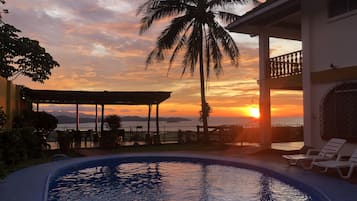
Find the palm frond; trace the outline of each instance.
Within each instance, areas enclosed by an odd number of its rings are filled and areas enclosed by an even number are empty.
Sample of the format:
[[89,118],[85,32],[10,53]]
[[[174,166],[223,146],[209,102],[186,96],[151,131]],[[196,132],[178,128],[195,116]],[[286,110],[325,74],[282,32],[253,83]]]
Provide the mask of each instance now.
[[185,73],[187,68],[189,67],[190,69],[191,74],[194,72],[195,66],[198,61],[199,55],[199,51],[200,51],[198,47],[200,41],[199,40],[199,31],[197,27],[199,26],[196,22],[193,26],[192,31],[188,39],[187,44],[186,50],[183,61],[183,69],[181,77]]
[[218,15],[220,18],[222,20],[227,23],[231,23],[239,19],[240,17],[240,16],[235,14],[221,11],[220,12],[219,10]]
[[177,41],[179,37],[181,32],[186,29],[186,26],[191,22],[192,18],[188,15],[184,15],[176,18],[172,20],[170,25],[166,28],[162,32],[158,39],[157,44],[158,47],[164,49],[171,49],[173,46]]
[[[140,23],[141,21],[140,29],[139,33],[142,34],[143,33],[150,28],[153,22],[167,17],[171,17],[183,13],[187,10],[187,7],[182,6],[182,4],[176,5],[174,3],[168,4],[163,4],[165,3],[159,4],[162,2],[166,2],[164,1],[159,1],[158,6],[154,8],[148,8],[144,11],[142,7],[139,11],[143,13],[144,17],[141,18]],[[176,1],[168,1],[171,2],[178,2]],[[149,7],[150,4],[145,5]]]
[[232,64],[236,65],[237,67],[239,60],[239,50],[235,42],[229,33],[220,25],[216,22],[212,22],[211,27],[212,29],[212,33],[216,36],[215,37],[220,43],[223,48],[224,52],[230,57]]
[[[222,7],[226,6],[230,4],[245,4],[249,1],[251,0],[213,0],[212,0],[208,3],[208,7],[211,8],[218,7]],[[258,1],[256,0],[252,0],[253,1]]]
[[219,75],[222,71],[222,64],[221,64],[223,56],[219,47],[219,44],[217,40],[213,30],[211,29],[210,28],[208,32],[209,36],[208,39],[211,49],[211,54],[212,60],[214,63],[214,68],[216,75]]
[[168,71],[170,71],[170,70],[178,52],[184,47],[187,42],[187,34],[192,26],[192,21],[186,28],[186,29],[181,38],[177,44],[173,52],[172,51],[172,55],[170,59]]

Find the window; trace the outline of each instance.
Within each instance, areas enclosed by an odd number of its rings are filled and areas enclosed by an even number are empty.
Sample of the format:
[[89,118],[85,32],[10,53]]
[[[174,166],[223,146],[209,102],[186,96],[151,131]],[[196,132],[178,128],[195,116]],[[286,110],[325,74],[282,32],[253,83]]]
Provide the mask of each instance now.
[[331,0],[329,1],[328,10],[328,17],[331,18],[336,16],[341,15],[350,11],[355,10],[357,9],[357,0]]
[[348,139],[349,141],[353,141],[357,142],[357,83],[347,83],[339,86],[330,91],[325,98],[322,105],[321,110],[322,114],[321,125],[321,134],[323,139],[329,139],[335,137]]

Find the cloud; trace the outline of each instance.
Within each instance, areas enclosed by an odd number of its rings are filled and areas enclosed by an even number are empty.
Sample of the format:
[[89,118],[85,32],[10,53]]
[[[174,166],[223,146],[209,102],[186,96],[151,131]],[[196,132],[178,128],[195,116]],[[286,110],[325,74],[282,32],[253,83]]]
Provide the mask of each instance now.
[[92,45],[92,48],[91,55],[95,56],[99,56],[100,57],[108,55],[109,53],[105,46],[96,43]]
[[[167,60],[160,63],[154,63],[146,68],[145,61],[149,53],[155,46],[156,38],[169,21],[165,19],[153,24],[152,28],[142,35],[139,35],[140,20],[141,16],[136,15],[137,7],[142,4],[145,0],[99,0],[95,1],[81,0],[68,0],[52,1],[34,0],[30,1],[18,0],[7,1],[6,7],[11,11],[3,19],[23,31],[23,35],[39,41],[61,66],[53,70],[51,78],[43,84],[31,82],[28,78],[19,77],[15,82],[36,89],[80,90],[103,91],[172,91],[171,97],[160,106],[160,111],[164,114],[197,116],[200,109],[200,86],[198,68],[192,75],[188,73],[181,77],[182,69],[182,57],[178,57],[171,70],[168,72],[169,65]],[[238,68],[231,65],[229,59],[224,57],[224,72],[217,77],[212,73],[206,88],[207,99],[214,110],[213,115],[227,114],[231,111],[237,111],[251,104],[255,104],[259,101],[257,80],[259,79],[258,70],[259,66],[258,57],[258,38],[246,35],[231,33],[240,50],[240,64]],[[281,94],[273,92],[272,97],[272,103],[281,105],[283,109],[288,109],[294,103],[301,104],[299,95],[292,92]],[[117,113],[146,115],[147,107],[122,107],[108,106],[105,113]],[[279,54],[283,51],[291,51],[299,48],[299,43],[291,44],[287,41],[280,41],[273,39],[271,54]],[[252,7],[244,7],[240,6],[235,12],[245,12]],[[239,111],[234,114],[239,116]]]

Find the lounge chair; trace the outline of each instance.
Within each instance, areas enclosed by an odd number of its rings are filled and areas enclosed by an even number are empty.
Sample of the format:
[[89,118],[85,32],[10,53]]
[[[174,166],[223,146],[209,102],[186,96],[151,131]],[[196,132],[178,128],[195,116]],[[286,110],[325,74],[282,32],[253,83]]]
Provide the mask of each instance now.
[[[329,168],[336,169],[341,178],[348,179],[350,178],[352,174],[355,167],[357,167],[357,150],[356,148],[350,157],[349,160],[345,161],[343,161],[341,160],[342,156],[340,154],[336,160],[321,161],[317,162],[313,162],[312,166],[317,166],[323,168],[324,168],[324,172],[327,172]],[[349,168],[347,174],[343,174],[343,173],[341,169],[345,169],[343,168]]]
[[[282,157],[288,160],[289,165],[300,165],[304,168],[306,169],[310,169],[313,167],[312,162],[321,161],[326,160],[330,160],[337,156],[338,153],[346,141],[345,139],[333,138],[332,138],[324,145],[322,149],[309,149],[306,154],[304,154],[282,155]],[[312,161],[309,165],[304,164],[309,161]]]

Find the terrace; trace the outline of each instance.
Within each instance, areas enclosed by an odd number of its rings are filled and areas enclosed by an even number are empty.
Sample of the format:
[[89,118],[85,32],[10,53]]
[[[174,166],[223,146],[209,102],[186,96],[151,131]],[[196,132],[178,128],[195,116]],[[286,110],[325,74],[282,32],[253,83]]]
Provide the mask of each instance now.
[[303,57],[302,50],[298,51],[297,51],[282,55],[271,58],[269,60],[270,66],[269,64],[270,70],[270,76],[272,79],[285,77],[290,76],[298,75],[302,74],[302,61]]
[[269,57],[269,62],[267,66],[267,83],[271,89],[284,90],[302,90],[302,70],[303,54],[302,50],[289,53],[270,58]]

